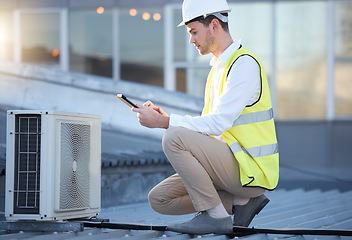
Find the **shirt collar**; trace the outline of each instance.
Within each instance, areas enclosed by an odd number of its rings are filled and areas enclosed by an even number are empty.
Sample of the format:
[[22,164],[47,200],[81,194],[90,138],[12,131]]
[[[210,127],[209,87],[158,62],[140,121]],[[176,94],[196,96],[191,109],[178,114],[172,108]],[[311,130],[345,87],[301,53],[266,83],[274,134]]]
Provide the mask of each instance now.
[[235,40],[218,58],[215,56],[213,56],[210,62],[210,64],[212,67],[215,66],[223,66],[231,55],[240,47],[240,44],[238,40]]

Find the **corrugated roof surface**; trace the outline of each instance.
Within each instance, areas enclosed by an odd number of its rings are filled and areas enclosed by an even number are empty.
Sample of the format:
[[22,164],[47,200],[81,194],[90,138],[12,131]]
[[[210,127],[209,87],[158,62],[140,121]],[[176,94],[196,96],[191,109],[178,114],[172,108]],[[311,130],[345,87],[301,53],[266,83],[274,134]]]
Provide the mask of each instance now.
[[139,154],[135,154],[123,153],[116,155],[108,153],[102,153],[102,157],[101,159],[102,163],[102,167],[114,167],[135,166],[141,165],[160,164],[169,164],[169,163],[166,157],[162,151],[156,152],[148,151],[144,151]]
[[[305,191],[301,189],[291,190],[285,190],[281,189],[265,194],[272,200],[253,221],[250,226],[261,228],[295,228],[326,229],[352,230],[352,191],[342,192],[334,190],[324,192],[319,190]],[[86,228],[81,232],[33,232],[7,233],[4,231],[0,231],[0,239],[76,239],[74,240],[83,239],[190,239],[194,238],[211,239],[228,239],[228,237],[223,235],[212,235],[194,236],[166,231],[144,231],[128,230],[94,229]],[[103,208],[99,217],[105,219],[110,219],[110,222],[123,223],[133,223],[153,225],[165,225],[178,222],[182,222],[190,220],[194,214],[179,216],[173,216],[161,215],[153,211],[147,202],[134,204],[113,207]],[[265,234],[257,234],[239,238],[244,239],[274,239],[272,240],[281,239],[351,239],[351,237],[325,236],[298,236]]]

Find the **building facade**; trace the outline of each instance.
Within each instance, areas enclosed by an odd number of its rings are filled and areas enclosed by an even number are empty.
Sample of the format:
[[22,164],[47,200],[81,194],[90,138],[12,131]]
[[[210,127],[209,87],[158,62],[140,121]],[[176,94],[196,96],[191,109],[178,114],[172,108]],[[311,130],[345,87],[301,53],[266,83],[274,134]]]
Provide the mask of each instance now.
[[[90,74],[107,77],[112,81],[123,80],[161,87],[167,90],[184,92],[195,97],[203,97],[206,78],[210,68],[209,63],[211,56],[200,56],[193,46],[189,44],[189,37],[185,27],[176,28],[181,19],[181,0],[26,0],[0,0],[0,61],[9,61],[48,66],[66,71]],[[336,1],[332,0],[290,1],[285,0],[269,1],[243,1],[229,0],[231,9],[229,26],[232,36],[256,54],[263,62],[270,82],[275,115],[279,120],[331,120],[352,117],[352,0]]]

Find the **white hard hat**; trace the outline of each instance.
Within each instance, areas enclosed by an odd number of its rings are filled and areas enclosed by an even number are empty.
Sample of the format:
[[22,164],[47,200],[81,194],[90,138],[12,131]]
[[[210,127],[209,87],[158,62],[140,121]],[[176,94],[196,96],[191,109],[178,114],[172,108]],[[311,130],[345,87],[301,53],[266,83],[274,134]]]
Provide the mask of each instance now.
[[229,12],[231,11],[226,0],[184,0],[183,3],[182,8],[182,12],[183,20],[178,26],[178,27],[183,25],[193,19],[198,17],[203,16],[204,18],[209,15],[214,15],[224,22],[227,22],[227,17],[224,16],[219,13]]

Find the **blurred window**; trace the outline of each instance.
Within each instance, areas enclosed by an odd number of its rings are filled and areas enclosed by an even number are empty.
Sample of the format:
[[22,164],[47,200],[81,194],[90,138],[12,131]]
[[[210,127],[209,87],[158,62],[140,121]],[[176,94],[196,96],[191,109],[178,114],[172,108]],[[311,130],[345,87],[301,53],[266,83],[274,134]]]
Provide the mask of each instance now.
[[11,12],[1,12],[0,10],[0,60],[12,61],[13,59],[13,26],[13,16]]
[[163,73],[164,53],[164,32],[163,28],[164,16],[161,8],[129,8],[127,9],[121,9],[120,14],[119,33],[120,31],[120,50],[121,72],[121,79],[136,82],[163,87],[164,71]]
[[22,62],[38,64],[43,65],[49,65],[59,67],[60,49],[60,35],[59,31],[60,27],[60,20],[59,13],[22,13],[20,16],[20,28],[21,56],[21,60]]
[[[209,64],[210,58],[208,58],[212,56],[200,56],[198,52],[194,46],[189,43],[190,37],[187,31],[187,26],[176,27],[182,20],[182,13],[181,8],[177,9],[173,9],[173,27],[174,43],[174,47],[173,51],[174,57],[173,61],[181,63],[182,66],[176,69],[176,91],[184,92],[190,95],[203,98],[205,86],[207,79],[208,74],[211,68]],[[194,68],[193,64],[198,65]]]
[[185,84],[188,95],[189,94],[193,96],[200,97],[204,97],[206,81],[210,70],[211,70],[211,66],[209,64],[207,68],[192,68],[194,67],[187,68],[186,72],[186,76],[187,80]]
[[326,84],[327,80],[326,73],[326,1],[317,1],[303,2],[277,2],[276,12],[277,44],[277,109],[279,119],[324,119],[326,108]]
[[112,71],[112,56],[113,52],[112,48],[112,11],[99,7],[100,8],[89,10],[73,10],[69,12],[69,56],[70,61],[69,66],[70,70],[73,71],[102,76],[111,77],[113,76]]
[[272,66],[272,49],[273,45],[272,24],[272,3],[264,2],[256,2],[254,3],[244,3],[230,4],[230,8],[233,8],[229,19],[229,29],[233,38],[239,40],[243,46],[256,55],[262,62],[270,83],[270,78]]
[[178,25],[182,20],[182,13],[181,8],[177,9],[173,9],[173,21],[174,41],[174,61],[186,61],[186,48],[189,44],[189,35],[185,26],[179,27],[177,27]]
[[335,92],[336,114],[339,117],[343,117],[347,115],[352,116],[352,2],[336,2],[335,7],[335,57]]

